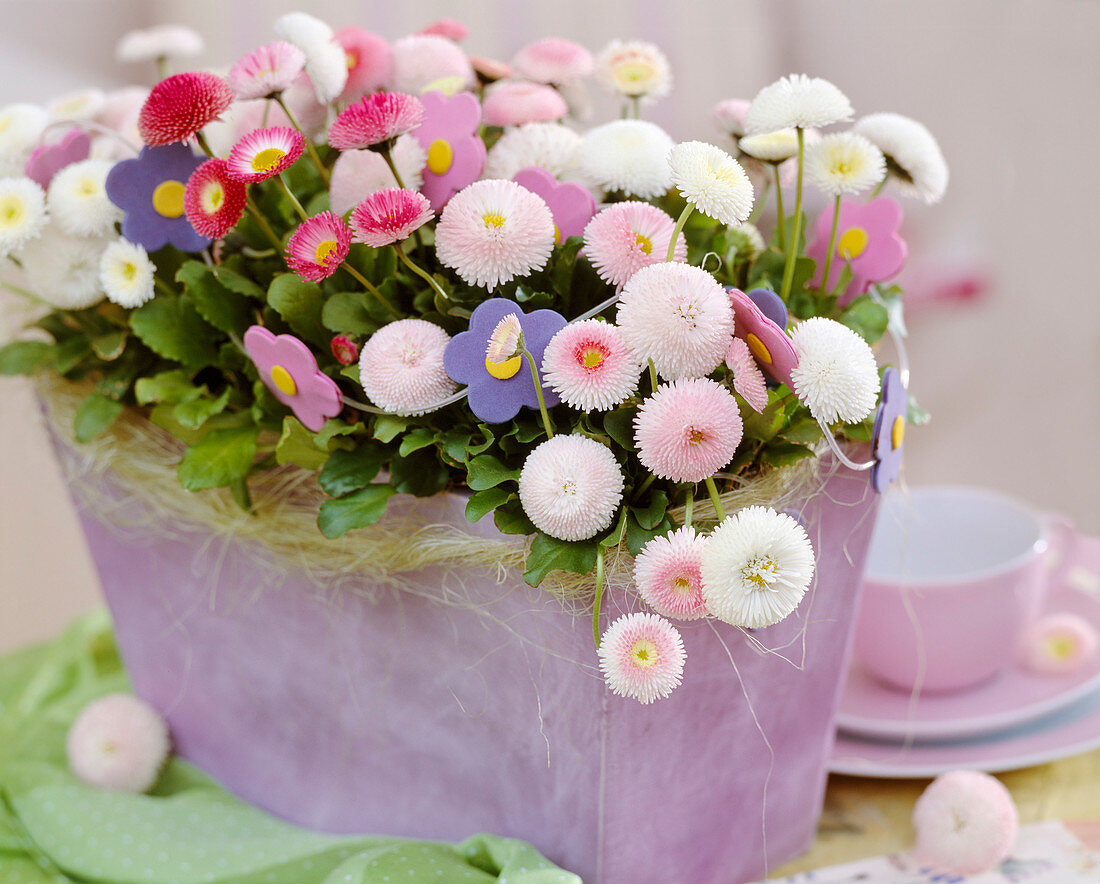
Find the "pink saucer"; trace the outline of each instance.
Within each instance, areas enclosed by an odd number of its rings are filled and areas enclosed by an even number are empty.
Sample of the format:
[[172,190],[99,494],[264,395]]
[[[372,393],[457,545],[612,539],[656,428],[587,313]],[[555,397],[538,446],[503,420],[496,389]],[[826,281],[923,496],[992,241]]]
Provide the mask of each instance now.
[[[868,674],[855,662],[851,667],[841,700],[836,724],[840,730],[863,737],[881,740],[953,740],[1013,728],[1065,708],[1100,687],[1100,658],[1099,654],[1087,667],[1066,675],[1041,675],[1014,664],[976,688],[948,693],[925,693],[913,697],[910,693],[889,687]],[[1085,592],[1064,586],[1050,592],[1045,608],[1049,612],[1065,612],[1080,615],[1100,631],[1100,599]]]

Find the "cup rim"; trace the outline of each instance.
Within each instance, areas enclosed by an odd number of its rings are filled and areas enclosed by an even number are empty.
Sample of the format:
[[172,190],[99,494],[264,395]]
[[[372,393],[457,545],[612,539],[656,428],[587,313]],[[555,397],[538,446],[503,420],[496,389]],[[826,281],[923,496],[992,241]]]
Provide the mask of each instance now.
[[1046,514],[1025,504],[1013,497],[997,490],[971,485],[940,484],[918,486],[908,489],[907,494],[914,497],[935,493],[964,494],[971,497],[980,497],[1008,507],[1034,521],[1038,531],[1035,541],[1024,550],[1011,558],[994,566],[953,576],[901,577],[872,572],[869,559],[864,574],[864,584],[870,583],[887,588],[896,587],[931,589],[957,586],[961,583],[971,583],[1001,576],[1019,568],[1029,560],[1045,553],[1049,546],[1050,524]]

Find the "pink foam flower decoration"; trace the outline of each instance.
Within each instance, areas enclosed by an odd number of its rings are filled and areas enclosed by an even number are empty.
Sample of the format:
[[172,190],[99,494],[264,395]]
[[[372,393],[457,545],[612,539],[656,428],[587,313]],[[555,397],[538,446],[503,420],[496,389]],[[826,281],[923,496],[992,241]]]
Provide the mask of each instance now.
[[475,79],[472,67],[465,53],[454,41],[436,34],[417,34],[398,39],[392,46],[393,58],[393,68],[390,85],[392,90],[419,95],[429,84],[445,79],[456,78],[467,86],[473,85]]
[[756,412],[761,413],[768,403],[768,395],[765,378],[745,341],[735,336],[731,341],[725,361],[726,365],[733,374],[734,388]]
[[421,35],[439,36],[455,42],[460,42],[466,39],[470,33],[467,26],[461,22],[450,18],[443,18],[430,24],[418,32]]
[[220,239],[236,226],[244,211],[247,200],[247,189],[245,183],[232,177],[229,172],[227,160],[219,158],[212,158],[207,160],[193,172],[187,182],[184,195],[184,210],[188,220],[197,233],[211,239]]
[[294,128],[277,126],[256,130],[245,135],[232,148],[226,162],[229,175],[239,181],[250,183],[260,182],[277,176],[300,158],[305,148],[305,137]]
[[[675,222],[669,215],[652,205],[639,201],[628,201],[613,204],[604,208],[593,217],[584,230],[585,254],[602,280],[620,288],[641,268],[665,261]],[[678,236],[674,257],[675,261],[684,262],[688,253],[686,241],[682,233]]]
[[645,602],[660,615],[676,619],[693,620],[706,616],[708,612],[703,596],[701,571],[702,551],[707,538],[697,533],[692,526],[686,525],[668,534],[655,537],[648,542],[635,560],[634,579],[639,593]]
[[[370,150],[350,150],[340,154],[332,169],[330,188],[330,203],[332,210],[344,216],[367,196],[380,190],[399,186],[396,178],[381,154]],[[390,155],[405,188],[418,191],[423,181],[422,170],[426,161],[426,153],[412,135],[403,135],[396,140]]]
[[420,99],[412,95],[393,92],[380,92],[363,96],[340,113],[329,129],[329,144],[339,150],[364,149],[378,145],[387,146],[399,136],[415,129],[423,121],[425,111]]
[[307,429],[316,432],[322,428],[326,420],[339,414],[342,409],[341,391],[334,381],[318,369],[315,358],[307,346],[298,338],[287,334],[275,335],[262,326],[254,325],[247,330],[243,339],[245,350],[257,368],[261,380],[278,401],[290,408]]
[[739,138],[745,135],[745,118],[752,101],[744,99],[726,99],[715,105],[711,112],[711,118],[718,129],[735,138]]
[[492,126],[516,126],[531,122],[546,122],[559,120],[568,113],[568,106],[564,98],[552,87],[536,83],[503,80],[496,83],[487,89],[483,101],[483,113],[485,124]]
[[727,290],[735,318],[734,334],[746,342],[750,351],[763,371],[774,380],[785,384],[793,389],[791,373],[798,364],[798,357],[792,341],[785,330],[781,328],[760,309],[746,293],[731,288]]
[[116,693],[104,696],[86,706],[74,722],[67,735],[66,750],[71,770],[78,779],[92,787],[113,792],[143,793],[154,785],[170,751],[170,742],[168,728],[162,716],[146,702],[131,694]]
[[519,170],[513,177],[514,181],[539,196],[551,210],[555,226],[555,242],[560,243],[572,236],[581,236],[596,211],[596,201],[591,192],[583,186],[574,182],[559,182],[549,171],[537,166],[530,166]]
[[659,387],[656,392],[643,402],[635,418],[635,442],[640,462],[658,477],[676,482],[699,482],[711,476],[730,462],[742,438],[743,424],[736,401],[726,388],[709,378],[684,378]]
[[601,672],[608,688],[616,695],[637,700],[644,705],[666,697],[681,683],[686,658],[686,654],[680,633],[671,623],[652,613],[635,613],[622,616],[611,624],[603,634],[598,651]]
[[285,41],[274,41],[245,55],[228,71],[227,80],[237,100],[247,100],[271,97],[280,94],[292,85],[304,69],[306,58],[301,49]]
[[487,156],[485,144],[477,133],[481,118],[481,106],[471,93],[462,93],[449,97],[440,92],[426,93],[422,98],[425,114],[423,123],[412,133],[427,154],[421,190],[431,203],[433,210],[440,211],[454,194],[479,178],[484,170]]
[[[868,290],[871,284],[892,279],[901,270],[907,255],[907,247],[899,232],[903,214],[900,204],[887,197],[879,197],[867,203],[842,199],[830,275],[826,289],[832,291],[846,262],[850,263],[852,278],[838,302],[842,305]],[[811,284],[820,287],[834,214],[832,207],[818,216],[814,237],[806,252],[818,264]]]
[[64,168],[88,158],[91,151],[91,140],[89,135],[81,129],[74,128],[65,133],[57,143],[40,145],[30,155],[25,166],[25,175],[46,190],[54,176]]
[[233,93],[228,83],[216,75],[203,72],[186,72],[167,77],[154,86],[141,109],[137,125],[142,139],[148,146],[160,146],[188,140],[206,125],[219,118],[229,107],[233,100]]
[[554,390],[564,402],[582,411],[598,410],[606,411],[630,397],[636,391],[642,366],[630,350],[617,326],[595,318],[569,324],[556,333],[545,349],[542,362],[543,382]]
[[912,817],[916,838],[913,855],[941,870],[960,875],[978,874],[992,870],[1008,857],[1015,843],[1018,830],[1018,813],[1011,795],[1002,783],[988,774],[971,770],[955,770],[937,777],[917,800]]
[[345,366],[355,363],[359,357],[359,351],[357,346],[351,339],[344,335],[337,335],[332,338],[330,345],[333,355],[340,364]]
[[395,188],[389,188],[372,194],[362,201],[352,213],[351,221],[355,240],[378,249],[405,240],[416,230],[434,217],[428,199],[418,192]]
[[547,37],[527,45],[518,51],[513,60],[513,66],[519,75],[536,83],[559,84],[577,80],[591,75],[594,70],[594,60],[590,51],[573,41],[554,37]]
[[1024,661],[1028,668],[1037,673],[1055,675],[1063,675],[1075,672],[1092,663],[1096,657],[1100,640],[1094,627],[1084,618],[1068,613],[1057,613],[1043,617],[1037,621],[1025,632],[1022,642]]
[[350,102],[384,87],[392,75],[393,63],[392,51],[388,42],[383,38],[365,29],[354,26],[348,26],[336,31],[333,38],[344,50],[347,57],[348,77],[343,91],[338,98],[342,102]]
[[351,230],[342,218],[330,211],[325,211],[301,223],[287,241],[286,258],[288,267],[302,279],[312,282],[319,282],[332,276],[348,256],[352,239]]
[[401,319],[384,326],[367,340],[361,348],[359,363],[361,384],[367,397],[379,407],[396,414],[407,416],[423,414],[438,409],[442,401],[454,393],[457,387],[444,370],[443,358],[450,336],[440,327],[422,319]]

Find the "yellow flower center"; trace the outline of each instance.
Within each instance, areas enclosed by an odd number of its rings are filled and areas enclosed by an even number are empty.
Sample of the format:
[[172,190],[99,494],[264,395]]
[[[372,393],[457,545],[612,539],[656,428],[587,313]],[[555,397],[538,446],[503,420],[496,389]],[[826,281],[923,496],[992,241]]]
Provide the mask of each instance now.
[[328,259],[336,253],[338,245],[336,241],[330,239],[318,243],[315,253],[315,259],[317,264],[325,264]]
[[451,168],[453,161],[453,148],[446,139],[436,139],[430,144],[427,155],[427,166],[430,171],[439,175],[446,173]]
[[0,133],[3,133],[9,127],[11,120],[11,113],[0,115]]
[[24,202],[12,193],[0,201],[0,222],[6,227],[16,227],[23,221],[26,212]]
[[561,233],[560,229],[556,223],[554,225],[554,243],[559,244],[562,240]]
[[768,365],[772,364],[773,360],[769,350],[762,340],[752,333],[748,333],[745,340],[752,354],[757,361]]
[[613,76],[618,90],[630,96],[638,96],[646,93],[657,72],[655,66],[640,60],[633,60],[620,63],[613,69]]
[[502,214],[495,212],[487,212],[482,217],[486,228],[491,227],[489,226],[499,229],[505,224],[505,218]]
[[654,642],[648,639],[640,638],[631,647],[630,654],[633,664],[639,668],[647,669],[656,665],[658,658],[657,648]]
[[687,575],[681,574],[672,580],[670,587],[677,595],[688,595],[691,591],[691,581]]
[[220,208],[223,202],[225,194],[223,187],[219,182],[210,181],[204,189],[202,195],[202,206],[205,212],[209,214],[215,214]]
[[96,195],[100,189],[94,178],[87,177],[80,180],[76,189],[76,191],[80,196],[89,197]]
[[138,269],[136,265],[132,262],[125,262],[122,267],[122,274],[127,281],[133,281],[137,275]]
[[522,364],[522,356],[518,355],[501,362],[495,362],[487,357],[485,363],[486,369],[492,377],[499,379],[507,379],[512,377],[518,373]]
[[252,169],[256,172],[268,172],[276,169],[286,152],[276,147],[268,147],[254,155],[251,162]]
[[166,218],[178,218],[184,214],[184,204],[185,186],[183,182],[172,180],[167,180],[160,183],[153,192],[152,200],[154,209],[157,213]]
[[653,245],[650,238],[640,233],[635,233],[635,239],[636,243],[640,250],[647,255],[651,254],[653,249]]
[[277,389],[287,395],[296,395],[297,391],[296,383],[290,373],[282,365],[274,365],[271,369],[270,376]]
[[905,421],[904,417],[899,415],[895,419],[892,427],[891,436],[892,449],[897,450],[902,446],[905,433]]
[[770,556],[758,556],[748,561],[741,570],[742,579],[755,585],[760,589],[769,589],[779,576],[779,567]]
[[851,260],[857,257],[865,251],[869,240],[866,230],[860,227],[850,227],[840,237],[836,248],[837,254],[845,260]]
[[706,431],[693,426],[688,426],[686,434],[686,438],[689,444],[693,445],[697,445],[709,439]]
[[581,348],[579,359],[580,364],[587,370],[593,370],[598,368],[602,365],[606,358],[607,354],[602,348],[590,344]]
[[1056,659],[1065,659],[1071,656],[1075,650],[1075,644],[1071,637],[1065,636],[1057,636],[1050,639],[1046,642],[1046,647],[1049,654]]
[[359,63],[359,54],[357,50],[350,50],[346,52],[346,61],[347,69],[350,71],[356,68]]

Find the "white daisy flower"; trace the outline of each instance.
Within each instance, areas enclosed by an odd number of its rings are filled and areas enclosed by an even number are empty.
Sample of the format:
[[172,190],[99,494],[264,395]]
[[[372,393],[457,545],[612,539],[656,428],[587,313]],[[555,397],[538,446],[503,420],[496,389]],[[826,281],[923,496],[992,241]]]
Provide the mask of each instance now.
[[19,253],[28,288],[38,296],[56,308],[64,310],[84,309],[97,303],[104,297],[99,278],[100,259],[107,242],[99,238],[88,239],[66,235],[53,223],[45,228],[40,236],[26,244]]
[[903,193],[918,197],[927,204],[937,203],[943,196],[949,180],[948,167],[936,139],[921,123],[904,116],[892,113],[877,113],[863,117],[854,125],[853,130],[866,138],[884,153],[889,171]]
[[96,120],[101,113],[107,108],[107,95],[101,90],[93,88],[66,94],[50,102],[46,109],[57,120]]
[[886,174],[886,165],[882,152],[863,136],[850,132],[840,132],[827,135],[805,149],[804,169],[807,180],[820,190],[832,196],[858,194],[878,184]]
[[822,127],[837,122],[851,119],[854,112],[848,99],[835,85],[821,78],[811,78],[805,75],[793,74],[764,87],[753,100],[745,119],[745,132],[750,135],[767,133],[786,128]]
[[294,12],[283,16],[275,22],[276,35],[300,49],[306,57],[305,72],[309,77],[318,101],[322,105],[328,104],[341,94],[347,81],[348,73],[347,53],[340,44],[335,41],[332,28],[321,20],[302,12]]
[[701,566],[702,592],[708,611],[719,619],[732,625],[755,629],[772,625],[784,619],[798,607],[813,577],[815,564],[813,548],[804,528],[793,517],[762,506],[750,506],[727,518],[712,532],[703,549]]
[[116,47],[116,60],[127,62],[154,61],[161,58],[178,58],[199,56],[204,50],[205,44],[201,35],[191,28],[182,25],[166,24],[143,29],[133,30],[123,35]]
[[639,41],[625,42],[613,39],[596,57],[596,77],[609,91],[631,98],[638,98],[651,101],[670,93],[672,79],[668,62],[664,54],[653,44]]
[[798,149],[797,130],[793,128],[784,128],[774,132],[742,137],[739,142],[739,147],[743,152],[756,159],[773,164],[780,163],[797,155]]
[[305,51],[307,46],[314,46],[326,43],[332,40],[334,35],[333,29],[325,22],[307,13],[301,12],[291,12],[282,16],[275,21],[273,28],[276,35],[287,42]]
[[0,175],[10,174],[21,175],[28,154],[36,147],[43,132],[50,120],[49,112],[33,104],[13,104],[0,109]]
[[99,265],[99,281],[109,301],[126,308],[135,308],[153,298],[155,293],[155,266],[142,246],[132,243],[120,237],[110,243],[103,252]]
[[506,130],[488,153],[484,178],[511,179],[520,169],[530,166],[537,166],[546,170],[560,180],[574,180],[578,174],[577,156],[582,137],[570,128],[555,122],[533,122]]
[[807,406],[813,416],[827,424],[837,422],[856,423],[867,417],[876,406],[880,382],[874,355],[867,342],[854,331],[841,323],[822,317],[814,317],[802,322],[793,329],[791,336],[798,358],[798,365],[790,372],[795,393]]
[[0,183],[0,257],[4,257],[19,249],[42,232],[47,223],[45,194],[39,185],[27,178],[1,178]]
[[669,156],[673,183],[684,198],[702,213],[728,226],[736,226],[745,221],[751,213],[754,195],[752,185],[743,168],[726,152],[715,146],[704,142],[693,141],[676,144]]
[[50,183],[47,194],[47,203],[52,218],[63,232],[76,236],[102,236],[112,232],[116,222],[121,222],[124,213],[106,196],[105,179],[115,164],[109,160],[89,159],[69,165],[56,174]]
[[578,154],[581,173],[585,179],[608,190],[618,190],[627,195],[647,199],[664,194],[672,184],[672,172],[667,159],[674,143],[668,134],[656,124],[640,120],[617,120],[591,129],[583,136]]

